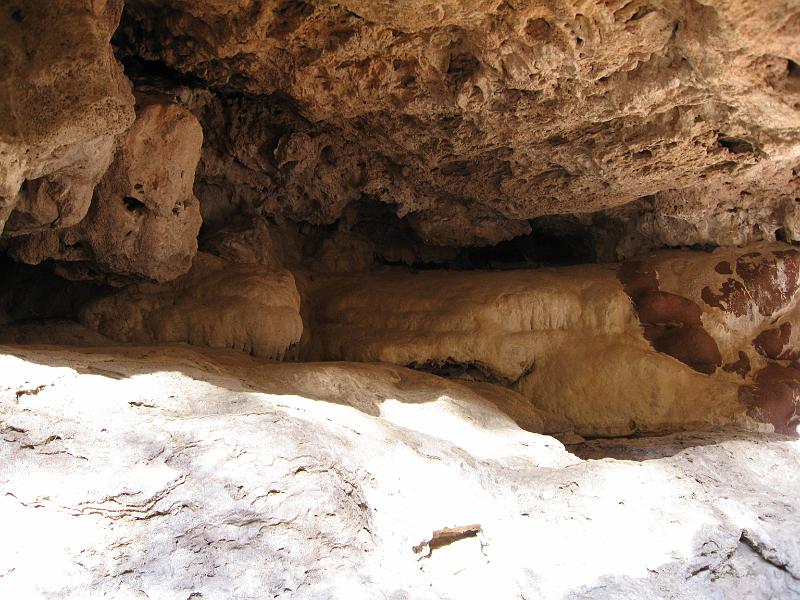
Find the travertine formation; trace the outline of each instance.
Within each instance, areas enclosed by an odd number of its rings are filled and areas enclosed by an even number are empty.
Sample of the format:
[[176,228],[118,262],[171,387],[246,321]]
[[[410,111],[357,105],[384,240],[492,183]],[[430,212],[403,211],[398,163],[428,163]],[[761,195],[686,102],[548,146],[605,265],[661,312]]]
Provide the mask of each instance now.
[[142,284],[127,287],[122,291],[87,303],[81,310],[80,320],[89,327],[114,340],[134,343],[182,342],[215,348],[232,348],[265,358],[282,359],[300,340],[303,327],[300,315],[300,300],[292,274],[284,270],[268,270],[258,265],[230,264],[214,256],[199,254],[195,259],[192,269],[185,275],[166,285]]
[[304,354],[314,359],[379,360],[421,368],[449,368],[462,377],[498,381],[521,390],[540,407],[571,419],[581,435],[614,435],[701,427],[735,422],[745,425],[744,413],[785,433],[793,433],[800,422],[800,356],[792,330],[800,297],[800,252],[779,243],[743,250],[721,249],[712,253],[671,251],[660,253],[614,267],[591,266],[496,272],[390,272],[326,279],[317,283],[307,291],[315,308],[307,330]]
[[614,435],[701,427],[705,424],[729,424],[746,411],[737,401],[737,385],[730,381],[717,382],[652,349],[643,337],[636,315],[613,270],[580,267],[557,270],[458,273],[426,272],[414,274],[399,272],[332,280],[311,292],[318,305],[307,331],[310,358],[369,361],[378,360],[422,368],[441,368],[460,364],[467,377],[498,382],[523,390],[537,405],[570,418],[582,435]]

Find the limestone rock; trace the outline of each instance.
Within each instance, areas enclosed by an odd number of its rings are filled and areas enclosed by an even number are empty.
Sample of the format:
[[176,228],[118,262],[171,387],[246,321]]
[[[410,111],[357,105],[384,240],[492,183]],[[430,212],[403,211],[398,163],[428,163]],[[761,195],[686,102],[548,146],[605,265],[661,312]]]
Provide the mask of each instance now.
[[455,376],[499,382],[522,391],[538,407],[570,419],[581,435],[619,435],[635,432],[664,431],[755,420],[792,434],[800,423],[800,369],[769,383],[759,373],[777,360],[783,367],[800,359],[800,349],[793,328],[800,298],[800,252],[783,243],[742,249],[721,249],[712,253],[667,250],[615,268],[600,265],[503,272],[395,271],[318,280],[308,288],[310,320],[303,354],[314,359],[385,361]]
[[89,209],[93,189],[112,161],[115,137],[125,131],[133,121],[133,99],[129,83],[113,55],[109,40],[119,21],[123,3],[119,0],[97,2],[34,0],[21,2],[0,1],[0,233],[10,236],[66,227],[79,222]]
[[[763,242],[800,240],[800,183],[798,166],[800,158],[770,175],[760,174],[746,183],[731,174],[722,184],[694,190],[669,190],[645,197],[624,206],[588,215],[577,215],[573,221],[582,224],[584,235],[592,241],[597,255],[601,260],[612,261],[626,259],[665,247],[694,246],[747,246]],[[765,203],[764,198],[773,199]]]
[[601,267],[574,267],[570,268],[502,272],[394,271],[319,281],[309,289],[311,321],[303,355],[313,359],[373,361],[377,360],[423,368],[442,369],[449,364],[472,370],[474,379],[498,382],[520,389],[536,406],[570,419],[581,435],[618,435],[641,431],[659,431],[729,424],[743,417],[746,409],[738,400],[738,384],[725,378],[714,380],[694,372],[671,357],[653,350],[645,339],[637,317],[613,270]]
[[[276,189],[262,203],[266,212],[319,223],[334,222],[344,206],[363,195],[392,205],[398,217],[413,215],[412,224],[427,241],[443,244],[492,244],[526,230],[526,220],[545,215],[602,212],[653,195],[658,205],[641,219],[619,216],[633,239],[613,239],[610,251],[628,256],[651,243],[750,243],[767,240],[779,228],[798,236],[795,211],[784,212],[799,194],[800,69],[798,7],[785,1],[671,0],[655,3],[617,1],[596,3],[560,0],[545,5],[494,0],[462,2],[276,1],[249,3],[131,0],[116,39],[125,58],[159,62],[199,86],[218,90],[226,109],[215,112],[228,123],[260,122],[236,135],[240,144],[211,143],[217,155],[246,155],[229,179],[237,187]],[[216,206],[227,174],[215,168],[200,199]]]
[[114,340],[133,343],[180,342],[215,348],[232,348],[263,357],[281,359],[299,342],[303,327],[300,315],[300,300],[292,274],[284,270],[270,270],[258,265],[236,265],[200,252],[196,257],[192,269],[185,275],[168,284],[142,284],[129,286],[114,294],[88,303],[81,310],[80,321],[90,328]]
[[232,222],[202,239],[201,249],[231,262],[246,264],[259,264],[269,268],[277,268],[296,265],[301,262],[301,241],[296,227],[289,223],[271,223],[262,218],[241,218],[236,222]]
[[597,457],[616,456],[622,460],[579,460],[554,439],[520,430],[509,417],[458,383],[384,364],[270,364],[233,352],[178,348],[75,349],[2,347],[0,359],[0,512],[9,544],[0,545],[0,596],[12,598],[236,598],[240,599],[409,598],[428,600],[532,597],[545,599],[691,597],[795,598],[800,592],[800,550],[796,515],[798,442],[776,435],[692,434],[591,444]]
[[[686,355],[689,348],[693,358],[683,361],[718,365],[722,362],[725,371],[737,374],[742,382],[740,397],[759,420],[772,423],[777,431],[795,433],[800,422],[800,372],[795,369],[800,353],[800,343],[792,330],[796,321],[800,294],[800,252],[793,247],[782,244],[761,244],[744,249],[722,248],[710,253],[659,252],[636,261],[658,274],[658,283],[662,289],[685,296],[684,300],[703,310],[703,340],[699,341],[697,328],[667,326],[674,352],[661,348],[674,356]],[[656,335],[653,342],[658,348],[659,339]]]
[[564,417],[535,408],[529,399],[515,391],[499,385],[477,381],[461,380],[460,383],[491,402],[503,413],[510,417],[519,427],[528,431],[553,435],[559,438],[574,435],[572,423]]
[[[201,223],[199,204],[193,193],[194,174],[202,144],[202,130],[193,115],[178,105],[155,98],[140,97],[136,120],[119,144],[113,163],[103,177],[94,193],[91,209],[85,219],[72,227],[31,235],[14,241],[9,248],[13,256],[27,263],[36,264],[48,259],[63,261],[61,272],[71,277],[100,278],[105,274],[137,279],[168,281],[186,272],[197,249],[197,236]],[[78,263],[73,269],[69,263]]]

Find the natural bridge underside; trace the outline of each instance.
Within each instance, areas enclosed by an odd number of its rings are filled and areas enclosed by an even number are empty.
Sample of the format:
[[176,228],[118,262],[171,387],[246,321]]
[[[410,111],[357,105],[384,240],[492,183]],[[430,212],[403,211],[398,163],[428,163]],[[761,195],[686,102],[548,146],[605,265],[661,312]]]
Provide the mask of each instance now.
[[0,596],[9,598],[260,599],[800,598],[800,3],[788,0],[0,0],[0,523]]

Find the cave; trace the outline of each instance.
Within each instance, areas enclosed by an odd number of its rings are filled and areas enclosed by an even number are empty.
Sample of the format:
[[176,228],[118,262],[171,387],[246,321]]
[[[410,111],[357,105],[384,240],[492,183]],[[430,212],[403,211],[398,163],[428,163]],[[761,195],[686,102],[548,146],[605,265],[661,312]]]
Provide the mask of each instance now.
[[775,0],[555,0],[544,2],[513,0],[0,0],[0,524],[0,598],[503,600],[507,599],[800,598],[800,4]]

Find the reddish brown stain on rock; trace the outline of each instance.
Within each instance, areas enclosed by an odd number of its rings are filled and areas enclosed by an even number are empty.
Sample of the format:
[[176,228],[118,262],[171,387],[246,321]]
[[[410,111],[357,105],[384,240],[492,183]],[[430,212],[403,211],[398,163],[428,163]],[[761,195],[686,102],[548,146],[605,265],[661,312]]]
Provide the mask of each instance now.
[[747,314],[750,300],[746,289],[743,283],[734,279],[729,279],[722,284],[720,293],[714,293],[709,286],[704,287],[701,293],[701,297],[706,304],[737,316],[743,316]]
[[618,278],[622,284],[628,296],[635,300],[644,293],[650,291],[657,291],[659,287],[657,274],[653,266],[648,264],[643,261],[629,261],[622,264],[618,270]]
[[746,259],[751,255],[744,255],[737,260],[736,271],[756,304],[760,313],[764,316],[770,316],[787,304],[797,291],[799,286],[798,275],[800,264],[797,251],[788,250],[773,258],[766,257],[751,261]]
[[737,374],[742,377],[744,377],[750,372],[751,366],[750,360],[747,354],[740,350],[738,354],[739,358],[736,362],[727,363],[722,367],[724,371]]
[[791,335],[792,328],[791,323],[787,322],[776,328],[769,329],[761,332],[753,341],[753,345],[757,352],[763,356],[775,360],[788,358],[788,355],[785,356],[783,352],[784,348],[788,343]]
[[650,326],[645,328],[645,336],[656,350],[673,357],[701,373],[712,374],[722,363],[722,358],[716,342],[702,327],[674,327]]
[[790,382],[796,382],[800,383],[800,369],[796,366],[783,366],[772,362],[757,372],[754,378],[755,383]]
[[718,293],[707,286],[701,291],[701,297],[706,304],[737,316],[747,315],[753,303],[762,316],[770,316],[787,305],[800,288],[798,277],[800,273],[800,261],[797,250],[775,251],[771,256],[764,256],[756,252],[741,255],[736,261],[736,272],[738,279],[730,278],[723,282]]
[[800,369],[789,366],[785,367],[777,364],[770,364],[756,374],[754,384],[741,386],[739,390],[739,399],[748,407],[750,416],[759,421],[772,424],[777,432],[787,434],[797,435],[796,427],[800,419],[798,411],[800,407]]
[[657,273],[653,266],[641,261],[630,261],[622,264],[618,271],[618,277],[626,292],[632,300],[640,321],[644,328],[644,335],[656,351],[668,354],[699,372],[712,375],[722,363],[722,357],[716,342],[702,326],[702,310],[698,304],[690,299],[676,294],[660,291]]
[[645,291],[635,302],[641,323],[668,325],[701,326],[702,309],[694,301],[679,295],[661,291]]
[[733,271],[730,262],[726,261],[720,261],[715,267],[715,271],[720,274],[728,275],[733,274]]

